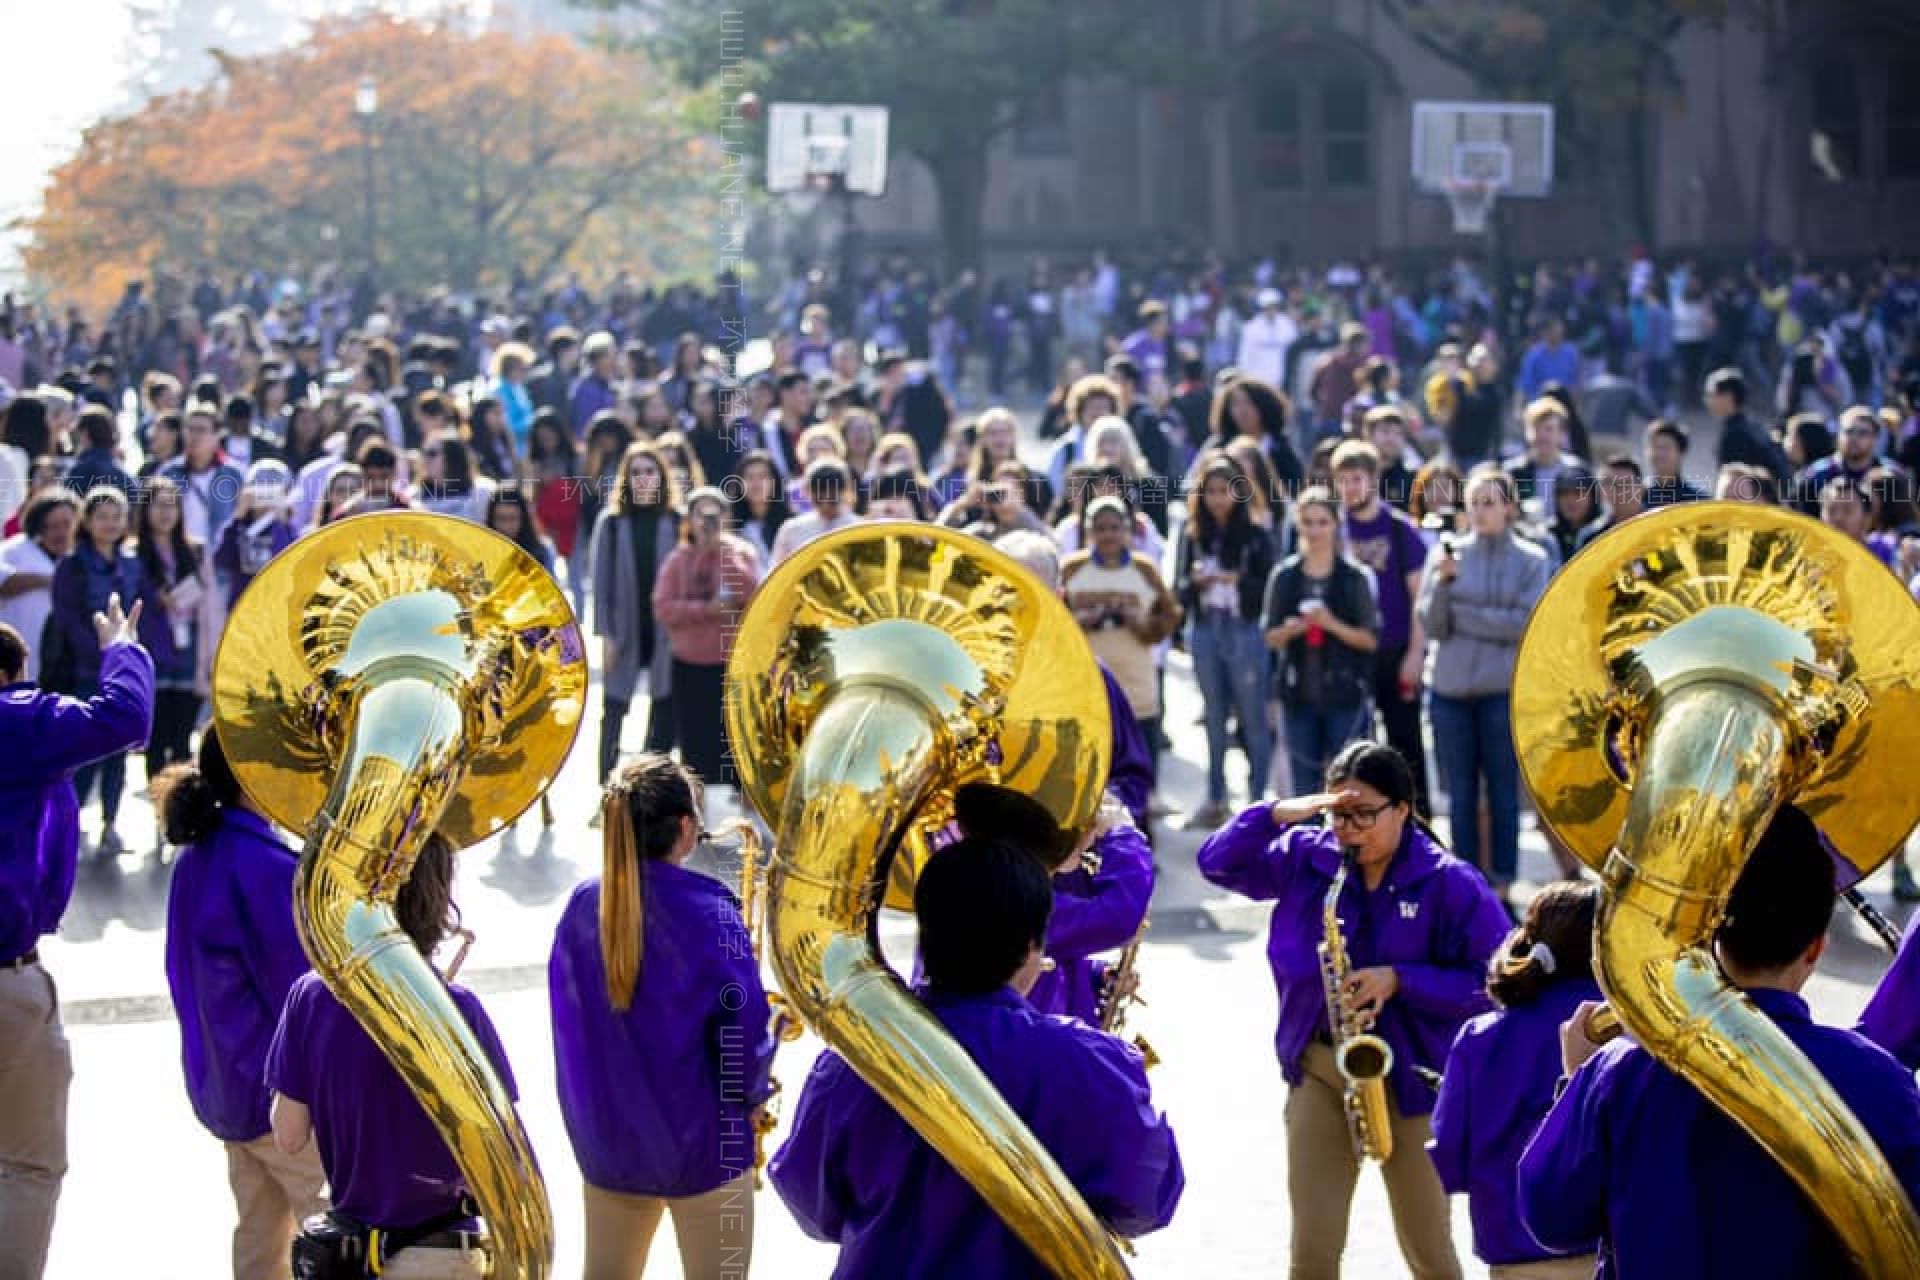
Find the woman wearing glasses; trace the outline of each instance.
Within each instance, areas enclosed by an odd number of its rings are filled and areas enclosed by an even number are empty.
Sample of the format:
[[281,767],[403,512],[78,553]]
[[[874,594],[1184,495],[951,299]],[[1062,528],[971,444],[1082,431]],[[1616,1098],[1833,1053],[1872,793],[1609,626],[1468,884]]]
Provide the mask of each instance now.
[[1490,1008],[1483,989],[1488,960],[1509,931],[1509,917],[1477,871],[1449,855],[1412,815],[1413,781],[1406,759],[1386,745],[1356,740],[1327,765],[1324,792],[1247,808],[1203,844],[1197,858],[1208,881],[1251,898],[1274,901],[1267,950],[1280,1005],[1274,1045],[1289,1092],[1285,1113],[1292,1230],[1290,1275],[1296,1280],[1333,1280],[1338,1276],[1359,1164],[1345,1113],[1343,1086],[1335,1065],[1317,948],[1323,943],[1323,903],[1345,855],[1354,859],[1337,912],[1350,965],[1345,997],[1394,1051],[1388,1089],[1394,1149],[1382,1169],[1402,1253],[1414,1280],[1457,1280],[1461,1273],[1451,1240],[1447,1197],[1426,1151],[1435,1092],[1418,1069],[1439,1070],[1463,1021]]

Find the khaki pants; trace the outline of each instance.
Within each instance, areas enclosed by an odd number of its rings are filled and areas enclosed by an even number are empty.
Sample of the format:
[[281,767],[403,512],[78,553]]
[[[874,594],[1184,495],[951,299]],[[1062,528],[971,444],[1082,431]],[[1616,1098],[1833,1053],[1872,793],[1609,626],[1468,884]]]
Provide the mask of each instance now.
[[18,969],[0,969],[0,1280],[38,1280],[44,1269],[61,1183],[67,1168],[66,1113],[72,1073],[70,1050],[59,1016],[57,992],[50,975],[37,964]]
[[732,1181],[701,1195],[672,1198],[633,1196],[584,1185],[586,1249],[585,1280],[637,1280],[645,1270],[649,1248],[663,1212],[670,1212],[686,1280],[744,1280],[749,1270],[752,1250],[754,1194],[751,1171]]
[[325,1177],[314,1142],[292,1157],[279,1151],[270,1135],[244,1143],[226,1142],[229,1180],[238,1214],[232,1237],[232,1263],[235,1280],[283,1280],[288,1275],[292,1237],[304,1219],[327,1209],[323,1192]]
[[387,1261],[381,1273],[383,1280],[481,1280],[489,1274],[487,1255],[481,1250],[465,1250],[448,1247],[413,1247],[402,1250]]
[[[1348,1231],[1351,1201],[1359,1172],[1343,1104],[1343,1091],[1330,1047],[1317,1042],[1309,1046],[1304,1061],[1306,1079],[1290,1090],[1285,1109],[1289,1193],[1292,1221],[1290,1280],[1337,1280]],[[1428,1117],[1402,1118],[1389,1097],[1394,1154],[1382,1167],[1399,1246],[1414,1280],[1460,1280],[1461,1270],[1451,1242],[1448,1200],[1425,1148],[1431,1130]]]
[[1495,1266],[1490,1269],[1491,1280],[1591,1280],[1597,1269],[1597,1256],[1590,1255]]

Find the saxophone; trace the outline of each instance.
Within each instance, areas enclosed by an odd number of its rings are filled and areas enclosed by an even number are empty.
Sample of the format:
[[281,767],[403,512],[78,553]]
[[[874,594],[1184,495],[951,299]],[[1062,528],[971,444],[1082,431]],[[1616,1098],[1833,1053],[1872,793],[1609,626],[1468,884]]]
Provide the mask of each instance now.
[[[1133,989],[1138,953],[1150,925],[1150,921],[1144,920],[1123,950],[1117,962],[1109,968],[1105,976],[1106,987],[1098,1005],[1098,1023],[1101,1031],[1114,1035],[1124,1034],[1127,1007],[1134,1003],[1144,1003]],[[1131,1042],[1141,1053],[1146,1067],[1150,1069],[1162,1060],[1144,1036],[1136,1033]]]
[[1385,1083],[1394,1063],[1392,1050],[1385,1040],[1367,1030],[1370,1021],[1350,1008],[1343,992],[1351,969],[1338,915],[1338,901],[1354,861],[1354,852],[1348,848],[1324,898],[1322,942],[1317,949],[1328,1011],[1336,1067],[1344,1083],[1344,1104],[1357,1156],[1384,1162],[1392,1155],[1393,1138]]

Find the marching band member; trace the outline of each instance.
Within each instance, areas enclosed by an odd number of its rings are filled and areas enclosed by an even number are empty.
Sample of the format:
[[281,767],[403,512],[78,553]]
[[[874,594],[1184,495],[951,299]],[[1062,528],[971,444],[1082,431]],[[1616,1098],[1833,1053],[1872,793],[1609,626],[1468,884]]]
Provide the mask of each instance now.
[[[1360,741],[1348,744],[1326,768],[1326,792],[1247,808],[1203,844],[1197,857],[1202,874],[1212,883],[1255,899],[1275,901],[1267,953],[1280,999],[1275,1048],[1290,1091],[1285,1113],[1292,1233],[1290,1275],[1296,1280],[1330,1280],[1338,1275],[1359,1166],[1335,1062],[1317,947],[1323,940],[1323,901],[1350,847],[1357,871],[1342,891],[1340,917],[1352,968],[1343,994],[1394,1051],[1389,1086],[1393,1151],[1382,1167],[1402,1254],[1416,1280],[1456,1280],[1461,1271],[1451,1243],[1447,1196],[1425,1151],[1434,1093],[1414,1068],[1438,1068],[1464,1019],[1487,1008],[1483,985],[1489,959],[1510,927],[1506,913],[1479,872],[1450,856],[1413,817],[1414,782],[1406,760],[1390,746]],[[1329,825],[1308,824],[1324,812]]]
[[[382,1264],[367,1260],[370,1272],[392,1280],[478,1280],[487,1273],[484,1243],[468,1189],[454,1157],[425,1110],[375,1042],[319,978],[311,971],[294,982],[266,1059],[266,1081],[273,1094],[270,1116],[274,1138],[281,1151],[291,1155],[316,1142],[334,1206],[328,1231],[318,1234],[310,1221],[294,1244],[295,1274],[311,1264],[304,1255],[326,1252],[327,1265],[341,1265],[335,1249],[344,1242],[361,1259],[373,1230],[387,1242]],[[400,928],[429,960],[458,917],[452,902],[453,850],[437,833],[427,841],[393,903]],[[511,1096],[517,1099],[517,1088],[498,1036],[480,1001],[465,987],[449,982],[446,989]]]
[[286,1276],[289,1249],[298,1224],[326,1208],[320,1159],[311,1148],[288,1157],[272,1141],[264,1063],[289,989],[309,967],[292,916],[296,855],[245,797],[228,763],[216,731],[209,729],[200,741],[197,764],[170,765],[156,780],[156,801],[168,841],[181,846],[169,886],[166,960],[169,988],[181,1028],[183,1070],[195,1116],[226,1148],[228,1174],[238,1214],[232,1240],[233,1270],[237,1280]]
[[[1801,1280],[1854,1274],[1836,1236],[1784,1169],[1694,1087],[1624,1036],[1596,1051],[1583,1032],[1590,1005],[1581,1005],[1562,1028],[1563,1063],[1571,1078],[1520,1159],[1518,1193],[1525,1225],[1542,1244],[1571,1250],[1600,1238],[1598,1279],[1683,1275],[1693,1280]],[[1810,817],[1790,805],[1778,812],[1733,887],[1714,945],[1725,975],[1800,1048],[1876,1141],[1910,1199],[1920,1200],[1920,1093],[1910,1072],[1856,1032],[1815,1024],[1800,993],[1823,955],[1834,902],[1833,864]]]
[[1889,1052],[1910,1070],[1920,1070],[1920,915],[1916,915],[1909,923],[1893,963],[1876,988],[1865,1009],[1855,1030]]
[[[1039,973],[1053,895],[1044,863],[1010,841],[966,838],[931,855],[920,874],[914,895],[926,975],[921,994],[931,1011],[986,1073],[1102,1220],[1122,1235],[1138,1235],[1166,1225],[1177,1204],[1185,1180],[1171,1128],[1153,1106],[1142,1059],[1130,1046],[1074,1020],[1042,1016],[1025,999]],[[1010,1280],[1051,1274],[952,1167],[928,1145],[834,1052],[819,1056],[802,1093],[788,1139],[770,1165],[774,1185],[809,1236],[841,1244],[836,1277],[912,1276],[919,1280],[983,1277]]]
[[29,647],[14,628],[0,623],[0,741],[8,742],[12,757],[0,779],[0,1280],[38,1280],[43,1271],[60,1188],[66,1169],[66,1106],[73,1068],[53,983],[38,961],[37,941],[57,928],[72,893],[79,848],[78,808],[71,779],[75,769],[142,744],[151,732],[154,698],[154,662],[137,641],[140,603],[124,616],[116,593],[93,621],[102,659],[97,693],[83,700],[41,691],[28,680]]
[[694,775],[665,756],[646,754],[617,772],[602,795],[604,876],[581,883],[568,903],[556,933],[548,969],[560,1106],[585,1185],[586,1280],[627,1280],[644,1272],[651,1239],[664,1212],[670,1212],[687,1277],[742,1277],[749,1269],[753,1232],[754,1112],[767,1100],[774,1047],[768,1006],[738,902],[720,882],[683,867],[701,838],[701,791]]
[[1551,1107],[1560,1069],[1559,1027],[1581,1003],[1602,998],[1592,972],[1592,933],[1600,891],[1595,883],[1570,881],[1548,885],[1531,900],[1524,922],[1495,954],[1487,982],[1488,994],[1500,1009],[1471,1019],[1461,1030],[1450,1051],[1433,1117],[1432,1160],[1447,1192],[1468,1194],[1477,1255],[1489,1264],[1494,1280],[1589,1280],[1596,1268],[1591,1241],[1575,1255],[1542,1247],[1521,1225],[1513,1173],[1530,1136]]
[[1102,810],[1100,821],[1060,860],[1063,835],[1052,818],[1036,801],[1010,789],[978,784],[960,786],[955,795],[955,825],[962,836],[1010,841],[1047,863],[1060,862],[1052,877],[1054,902],[1046,933],[1045,959],[1049,961],[1026,998],[1040,1012],[1073,1016],[1093,1026],[1100,1026],[1100,1006],[1111,975],[1106,964],[1092,957],[1124,946],[1136,935],[1147,915],[1155,878],[1152,855],[1143,836],[1115,800]]

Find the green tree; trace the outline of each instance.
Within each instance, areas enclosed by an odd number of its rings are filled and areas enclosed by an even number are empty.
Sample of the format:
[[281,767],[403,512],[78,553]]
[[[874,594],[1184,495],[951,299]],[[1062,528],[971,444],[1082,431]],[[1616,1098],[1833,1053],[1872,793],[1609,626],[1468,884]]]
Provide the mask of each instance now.
[[943,256],[949,272],[980,264],[983,203],[991,143],[1049,103],[1062,80],[1116,73],[1137,84],[1166,84],[1200,72],[1200,55],[1181,36],[1181,12],[1156,0],[729,0],[576,0],[590,7],[639,10],[655,30],[677,72],[694,85],[721,83],[729,95],[749,89],[769,100],[869,103],[890,108],[889,140],[927,165],[938,191]]

